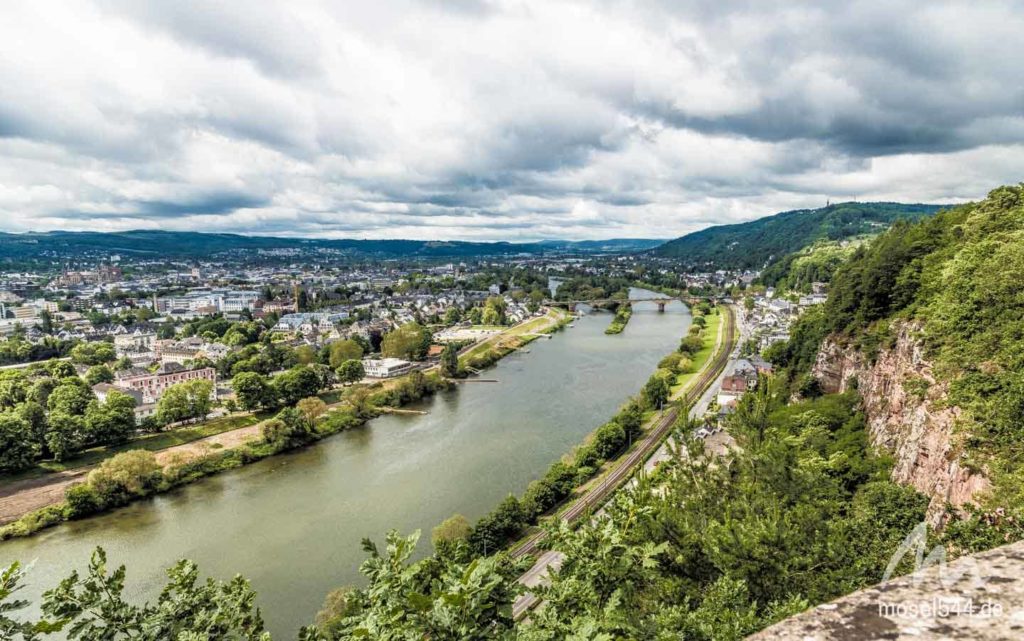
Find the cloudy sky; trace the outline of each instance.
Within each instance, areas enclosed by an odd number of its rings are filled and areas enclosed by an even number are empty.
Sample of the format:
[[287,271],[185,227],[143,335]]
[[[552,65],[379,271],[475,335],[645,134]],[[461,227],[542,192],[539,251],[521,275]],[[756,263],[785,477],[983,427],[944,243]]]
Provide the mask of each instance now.
[[980,197],[996,185],[1024,181],[1024,1],[956,1],[662,1],[462,0],[285,1],[7,0],[0,7],[0,230],[157,228],[326,237],[495,239],[663,237],[785,210],[843,200],[962,201]]

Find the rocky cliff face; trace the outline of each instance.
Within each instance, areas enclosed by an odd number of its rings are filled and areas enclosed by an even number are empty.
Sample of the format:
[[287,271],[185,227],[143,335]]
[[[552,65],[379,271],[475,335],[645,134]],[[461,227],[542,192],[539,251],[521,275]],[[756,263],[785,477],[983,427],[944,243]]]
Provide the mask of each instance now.
[[870,363],[859,351],[829,338],[822,345],[812,372],[828,393],[845,391],[854,381],[863,398],[871,443],[891,454],[895,463],[891,478],[896,482],[911,485],[932,498],[928,513],[935,522],[941,514],[945,503],[959,506],[971,501],[973,496],[989,487],[989,480],[983,475],[969,470],[962,465],[961,449],[954,428],[960,409],[943,404],[948,386],[933,379],[931,366],[916,335],[919,328],[911,324],[904,324],[895,329],[898,337],[891,348],[883,349],[874,363]]

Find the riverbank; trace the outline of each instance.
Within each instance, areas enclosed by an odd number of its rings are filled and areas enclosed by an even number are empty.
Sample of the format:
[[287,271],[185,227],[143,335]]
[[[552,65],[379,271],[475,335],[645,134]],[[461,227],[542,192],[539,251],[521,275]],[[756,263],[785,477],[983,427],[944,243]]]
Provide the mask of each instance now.
[[473,370],[481,370],[494,364],[506,356],[522,348],[541,337],[562,329],[572,321],[573,316],[567,311],[552,307],[542,316],[526,321],[484,340],[473,346],[459,357],[460,366]]
[[[727,365],[729,355],[735,345],[735,316],[732,308],[720,307],[716,316],[726,315],[726,320],[715,334],[714,357],[695,371],[696,375],[679,390],[679,401],[665,410],[656,413],[645,427],[645,436],[629,449],[628,453],[610,465],[575,496],[560,507],[553,517],[573,525],[593,513],[655,455],[676,428],[677,421],[686,417],[679,412],[686,411],[706,392],[710,390]],[[537,586],[549,572],[558,570],[563,558],[559,553],[550,551],[539,555],[529,569],[518,580],[527,590],[517,598],[513,606],[513,617],[518,621],[541,602],[531,593],[529,589]],[[541,545],[545,535],[544,531],[536,529],[521,537],[512,547],[511,555],[515,558],[532,557],[542,550]]]
[[619,306],[609,326],[605,331],[605,334],[610,335],[620,334],[624,331],[632,315],[632,306],[629,302]]
[[723,307],[713,307],[715,313],[703,315],[705,324],[702,330],[701,337],[703,341],[702,347],[692,357],[692,364],[689,371],[677,375],[674,382],[670,385],[671,391],[670,398],[675,399],[680,397],[706,365],[716,351],[722,329]]
[[[260,443],[262,428],[270,414],[248,414],[215,419],[207,424],[158,434],[88,455],[92,464],[14,483],[0,489],[0,540],[27,536],[65,521],[121,507],[124,502],[85,514],[73,510],[66,501],[67,490],[86,480],[88,474],[104,461],[118,454],[139,450],[154,451],[163,472],[176,468],[169,482],[131,500],[139,500],[174,489],[198,479],[249,464],[292,449],[305,446],[342,431],[329,427],[342,425],[347,429],[361,425],[380,414],[420,400],[442,389],[449,389],[450,383],[433,371],[425,375],[441,382],[408,390],[410,377],[425,376],[419,372],[397,379],[332,391],[320,397],[336,399],[327,405],[332,420],[326,428],[319,424],[307,441],[283,448],[263,447]],[[482,342],[459,359],[471,359],[475,369],[487,367],[541,336],[558,330],[571,321],[572,316],[563,310],[551,309],[543,316],[528,320]],[[357,420],[338,421],[337,412],[354,407]],[[353,401],[361,392],[356,390],[368,390],[367,398]]]
[[[557,517],[562,510],[576,510],[580,500],[592,495],[592,489],[602,478],[609,479],[622,472],[620,462],[631,468],[635,449],[648,442],[651,437],[666,431],[667,427],[659,422],[667,414],[654,410],[650,402],[642,395],[628,400],[611,419],[592,432],[570,452],[551,465],[547,473],[529,485],[520,500],[510,495],[489,514],[479,520],[470,533],[468,539],[472,552],[482,554],[510,546],[515,547],[522,534],[545,518]],[[700,335],[711,334],[711,344],[716,342],[718,334],[702,328]],[[705,367],[694,368],[706,376]],[[657,436],[656,446],[663,436]]]

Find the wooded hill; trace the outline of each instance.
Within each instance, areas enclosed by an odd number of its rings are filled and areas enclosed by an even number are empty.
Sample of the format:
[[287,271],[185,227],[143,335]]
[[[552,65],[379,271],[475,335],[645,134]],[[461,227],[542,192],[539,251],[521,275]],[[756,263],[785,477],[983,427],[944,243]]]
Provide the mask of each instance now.
[[685,265],[695,269],[762,269],[772,260],[778,260],[817,241],[826,240],[834,241],[883,231],[897,220],[906,219],[915,220],[938,212],[943,206],[937,205],[892,203],[888,202],[866,203],[848,202],[830,205],[824,208],[787,211],[741,224],[713,226],[670,241],[652,250],[655,256],[681,259]]

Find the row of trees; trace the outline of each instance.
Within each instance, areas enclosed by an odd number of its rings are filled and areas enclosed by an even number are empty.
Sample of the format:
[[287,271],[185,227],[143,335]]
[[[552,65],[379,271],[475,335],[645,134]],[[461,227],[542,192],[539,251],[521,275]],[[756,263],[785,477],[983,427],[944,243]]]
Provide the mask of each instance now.
[[66,460],[83,449],[101,445],[118,445],[130,439],[139,428],[155,432],[168,424],[206,418],[213,406],[213,383],[202,379],[182,382],[167,389],[156,404],[154,416],[137,423],[135,414],[136,400],[131,395],[111,389],[101,401],[92,390],[91,385],[112,380],[112,372],[104,366],[91,367],[83,379],[68,361],[51,361],[46,364],[24,369],[10,370],[0,373],[0,472],[12,472],[27,468],[40,459]]
[[294,405],[302,399],[314,396],[324,390],[331,388],[336,381],[353,382],[361,379],[364,375],[360,361],[350,360],[342,363],[336,372],[331,370],[328,366],[319,364],[297,366],[273,377],[269,377],[252,372],[245,372],[235,375],[232,379],[232,387],[235,392],[237,402],[243,410],[263,410]]
[[10,370],[0,374],[0,472],[14,472],[28,467],[41,458],[63,460],[85,447],[121,443],[128,439],[135,430],[134,399],[123,393],[111,392],[103,403],[97,399],[87,382],[79,378],[70,364],[63,361],[51,361],[46,368],[40,366],[29,370]]

